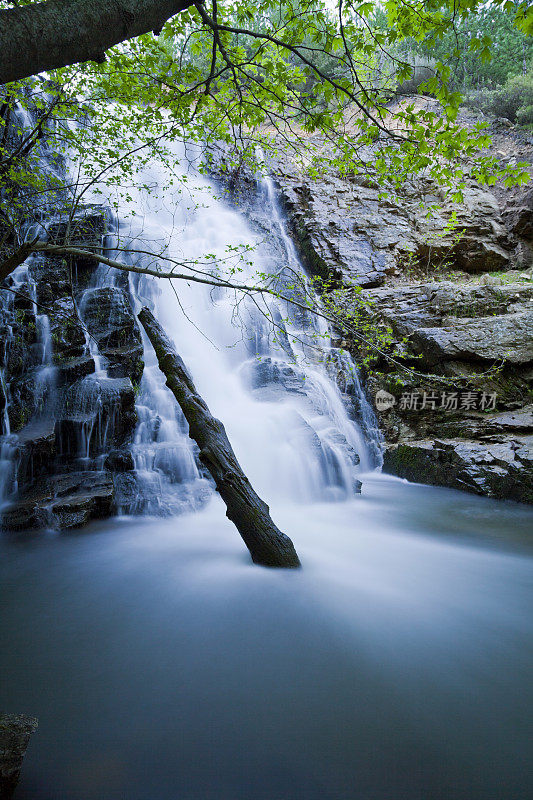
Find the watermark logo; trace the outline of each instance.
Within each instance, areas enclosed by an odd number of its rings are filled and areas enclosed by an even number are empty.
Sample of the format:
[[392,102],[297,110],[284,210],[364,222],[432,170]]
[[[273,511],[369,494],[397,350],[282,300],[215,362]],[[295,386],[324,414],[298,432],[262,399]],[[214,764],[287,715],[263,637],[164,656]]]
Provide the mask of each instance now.
[[386,411],[392,408],[396,403],[396,398],[392,394],[382,389],[376,393],[375,398],[375,404],[378,411]]
[[375,396],[375,405],[377,410],[381,412],[389,410],[396,404],[399,411],[443,411],[447,412],[462,411],[490,411],[496,409],[497,393],[489,393],[482,391],[426,391],[419,388],[408,392],[402,392],[398,398],[384,390],[379,390]]

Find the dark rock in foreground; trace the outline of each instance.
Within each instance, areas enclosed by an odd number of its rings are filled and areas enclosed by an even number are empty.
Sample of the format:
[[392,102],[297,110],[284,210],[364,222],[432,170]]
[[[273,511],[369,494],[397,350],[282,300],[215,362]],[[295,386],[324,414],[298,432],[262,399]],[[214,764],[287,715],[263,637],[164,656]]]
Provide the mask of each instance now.
[[79,528],[91,520],[108,517],[113,512],[115,489],[112,474],[106,471],[82,471],[61,475],[56,475],[49,478],[44,477],[26,487],[20,497],[3,511],[2,523],[4,528],[11,531],[24,531],[47,527],[53,527],[61,530]]
[[9,800],[12,796],[18,782],[22,764],[31,736],[38,727],[38,722],[36,718],[24,715],[0,714],[0,800]]

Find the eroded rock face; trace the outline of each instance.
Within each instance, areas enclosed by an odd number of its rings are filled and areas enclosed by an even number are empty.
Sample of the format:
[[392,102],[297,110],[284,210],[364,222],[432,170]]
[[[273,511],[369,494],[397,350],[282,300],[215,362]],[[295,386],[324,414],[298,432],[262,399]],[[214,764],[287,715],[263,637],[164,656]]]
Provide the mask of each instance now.
[[[372,173],[371,152],[362,155],[368,162],[368,175],[351,178],[329,173],[315,181],[306,177],[283,155],[274,166],[280,197],[286,211],[292,235],[307,271],[329,281],[335,287],[348,290],[341,302],[345,305],[367,303],[366,317],[393,331],[393,347],[398,360],[417,374],[409,374],[378,356],[366,382],[370,397],[380,389],[393,394],[395,405],[378,413],[385,438],[385,469],[410,480],[445,485],[495,497],[533,502],[531,459],[533,425],[530,402],[533,377],[533,286],[523,271],[533,267],[533,189],[487,189],[473,183],[467,185],[464,203],[459,206],[444,200],[440,190],[428,183],[406,184],[397,197],[382,198]],[[495,399],[488,412],[477,413],[470,408],[438,407],[428,409],[400,407],[402,393],[433,391],[472,391]],[[496,158],[509,162],[533,155],[517,132],[499,129],[496,121],[491,127]],[[357,363],[363,356],[356,338],[343,333]],[[452,211],[457,217],[457,226],[452,234],[447,227]],[[507,272],[504,280],[479,274]],[[441,207],[427,216],[426,209],[435,202]],[[432,381],[431,374],[447,380],[440,385]],[[465,115],[466,125],[478,121],[469,114]]]
[[[500,286],[462,286],[427,282],[371,291],[373,306],[399,337],[406,337],[419,358],[411,364],[421,374],[413,379],[398,371],[370,381],[371,390],[385,389],[394,392],[396,404],[379,415],[387,441],[384,459],[384,470],[413,481],[449,486],[497,498],[533,502],[533,407],[527,404],[531,393],[533,374],[533,287],[519,283]],[[412,407],[400,399],[427,391],[427,397],[436,397],[434,407],[423,408],[421,401]],[[450,380],[437,391],[424,383],[424,372],[447,376]],[[485,397],[490,413],[476,411],[481,397]],[[459,400],[446,406],[446,400],[454,391]],[[497,372],[489,373],[492,365],[499,365]],[[461,409],[461,396],[467,401]]]
[[506,205],[503,213],[503,217],[508,228],[517,236],[524,239],[529,242],[533,242],[533,189],[529,189],[519,195]]
[[[466,189],[464,207],[446,204],[427,219],[420,205],[420,194],[407,186],[403,197],[394,199],[380,199],[380,189],[361,184],[362,178],[350,180],[328,175],[318,181],[305,180],[282,163],[277,169],[277,178],[290,226],[304,264],[311,274],[339,279],[344,286],[354,285],[369,288],[379,286],[407,260],[431,264],[447,261],[457,268],[471,273],[486,272],[510,268],[513,257],[513,243],[504,224],[496,196],[474,185]],[[452,211],[456,213],[460,238],[456,242],[456,233],[442,235]],[[424,202],[440,202],[437,191],[428,185]]]
[[[5,487],[10,503],[3,511],[2,527],[17,531],[46,527],[68,529],[81,526],[91,519],[108,516],[115,510],[115,476],[133,468],[132,459],[112,457],[112,453],[127,452],[137,424],[134,385],[139,384],[143,369],[143,351],[140,333],[133,312],[130,297],[120,276],[116,286],[92,288],[98,263],[91,259],[63,259],[38,256],[29,264],[27,277],[18,288],[15,301],[8,299],[0,313],[0,326],[4,326],[3,350],[0,354],[0,365],[3,369],[0,397],[1,410],[7,409],[11,433],[4,438],[13,469]],[[69,223],[60,221],[50,226],[49,237],[52,242],[68,242],[93,251],[101,250],[111,214],[105,207],[88,206]],[[107,368],[107,378],[96,374],[95,357]],[[32,300],[32,283],[38,305],[36,310]]]
[[442,362],[455,360],[496,362],[502,358],[510,364],[525,365],[533,363],[533,342],[531,338],[533,327],[533,309],[519,314],[500,315],[481,319],[462,319],[441,327],[429,328],[419,328],[413,333],[412,342],[415,350],[423,355],[426,362],[431,366]]

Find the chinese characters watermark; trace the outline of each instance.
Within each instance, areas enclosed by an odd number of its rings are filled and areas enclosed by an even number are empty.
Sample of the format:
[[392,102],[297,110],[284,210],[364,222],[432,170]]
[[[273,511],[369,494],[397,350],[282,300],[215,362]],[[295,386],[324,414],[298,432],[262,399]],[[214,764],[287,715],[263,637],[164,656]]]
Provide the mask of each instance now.
[[483,391],[428,391],[416,389],[415,390],[402,392],[398,398],[384,390],[379,390],[375,396],[375,404],[378,411],[386,411],[397,405],[399,411],[443,411],[447,412],[462,411],[489,411],[496,410],[497,394]]

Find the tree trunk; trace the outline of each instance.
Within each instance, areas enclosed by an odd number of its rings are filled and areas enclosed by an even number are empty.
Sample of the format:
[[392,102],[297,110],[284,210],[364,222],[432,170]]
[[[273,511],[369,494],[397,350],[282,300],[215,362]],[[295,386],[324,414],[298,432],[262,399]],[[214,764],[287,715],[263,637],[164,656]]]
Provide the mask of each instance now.
[[105,51],[122,41],[153,31],[158,33],[169,18],[202,0],[49,0],[45,2],[0,11],[0,85],[36,74],[42,71],[91,60],[99,62],[103,61]]
[[234,523],[242,537],[255,563],[272,567],[300,567],[300,562],[291,540],[276,527],[269,514],[269,509],[265,502],[258,497],[239,464],[228,439],[223,424],[213,417],[203,398],[199,395],[181,358],[157,321],[147,308],[143,308],[138,316],[155,350],[161,370],[167,378],[166,382],[176,398],[189,424],[189,432],[200,448],[200,458],[209,470],[215,482],[216,487],[227,507],[226,515]]

